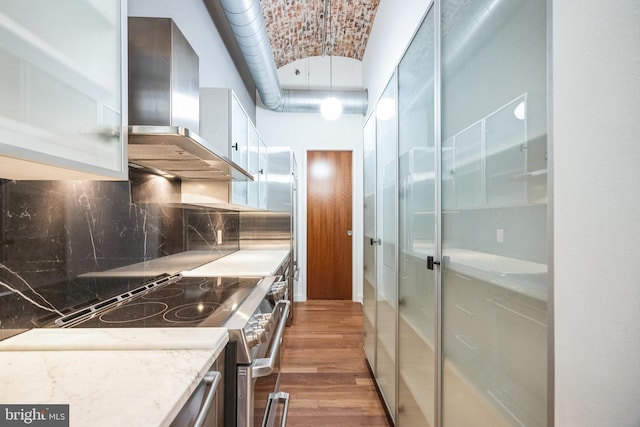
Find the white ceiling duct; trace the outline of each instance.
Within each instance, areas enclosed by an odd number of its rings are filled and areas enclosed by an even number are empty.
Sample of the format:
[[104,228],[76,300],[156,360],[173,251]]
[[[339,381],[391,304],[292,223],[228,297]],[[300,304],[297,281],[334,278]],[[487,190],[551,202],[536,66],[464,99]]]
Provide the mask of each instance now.
[[278,77],[273,53],[267,32],[262,11],[259,0],[219,0],[221,4],[262,101],[265,106],[273,111],[284,112],[319,113],[322,101],[331,95],[340,100],[345,114],[366,114],[368,102],[368,94],[366,89],[353,91],[339,90],[306,90],[282,89]]

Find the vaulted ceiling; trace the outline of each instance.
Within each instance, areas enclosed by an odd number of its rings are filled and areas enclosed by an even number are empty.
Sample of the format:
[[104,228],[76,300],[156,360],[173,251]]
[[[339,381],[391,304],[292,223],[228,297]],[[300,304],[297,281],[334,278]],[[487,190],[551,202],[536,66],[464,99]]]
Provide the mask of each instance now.
[[297,60],[313,56],[327,55],[332,56],[342,56],[361,60],[363,56],[378,5],[380,0],[260,0],[270,41],[274,52],[276,67],[280,67]]
[[[259,0],[273,52],[277,69],[297,60],[315,56],[342,56],[362,60],[380,0]],[[255,85],[232,32],[219,0],[203,0],[228,50],[249,93],[255,94]]]

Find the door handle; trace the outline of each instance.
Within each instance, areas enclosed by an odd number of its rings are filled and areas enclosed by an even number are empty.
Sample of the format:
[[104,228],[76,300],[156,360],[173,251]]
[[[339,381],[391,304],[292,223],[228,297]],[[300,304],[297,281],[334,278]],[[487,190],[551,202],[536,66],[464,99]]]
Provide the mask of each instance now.
[[275,368],[283,336],[287,318],[290,310],[290,301],[286,300],[281,300],[277,302],[276,307],[283,306],[280,313],[278,324],[272,339],[272,344],[269,355],[263,358],[256,359],[251,367],[251,371],[253,378],[257,378],[267,376],[271,374]]
[[381,245],[381,239],[378,239],[370,238],[370,245],[372,246],[376,244],[379,245]]
[[262,427],[272,427],[274,423],[277,412],[277,410],[273,408],[274,405],[278,405],[279,403],[283,403],[283,409],[281,421],[281,427],[285,427],[287,422],[288,409],[290,397],[288,393],[284,392],[274,392],[270,394],[269,399],[262,423]]
[[439,260],[434,260],[434,257],[432,256],[427,256],[427,268],[430,270],[434,270],[434,265],[439,265],[441,264]]
[[347,234],[348,236],[352,236],[353,234],[353,230],[349,229],[351,230],[347,230]]

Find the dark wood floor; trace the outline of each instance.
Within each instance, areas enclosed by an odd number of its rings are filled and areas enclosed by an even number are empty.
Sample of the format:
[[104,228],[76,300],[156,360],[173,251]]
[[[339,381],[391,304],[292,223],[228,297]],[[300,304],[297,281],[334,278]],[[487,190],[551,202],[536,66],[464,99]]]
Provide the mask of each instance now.
[[295,304],[294,324],[286,330],[281,357],[282,368],[281,390],[290,393],[290,401],[287,426],[291,427],[308,426],[354,426],[389,427],[385,413],[366,365],[362,344],[362,305],[350,301],[315,300]]

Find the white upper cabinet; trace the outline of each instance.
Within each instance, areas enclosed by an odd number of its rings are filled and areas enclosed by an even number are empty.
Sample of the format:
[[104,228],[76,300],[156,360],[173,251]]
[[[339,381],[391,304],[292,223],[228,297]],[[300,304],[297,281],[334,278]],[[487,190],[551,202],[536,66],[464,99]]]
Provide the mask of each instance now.
[[[198,193],[199,195],[183,201],[193,203],[221,206],[230,205],[239,209],[266,209],[266,147],[253,123],[231,89],[223,88],[200,88],[200,135],[224,155],[243,168],[254,177],[254,182],[208,183],[183,183],[183,195],[185,189],[194,194]],[[200,193],[204,192],[209,196]]]
[[254,182],[248,182],[248,205],[262,210],[267,210],[267,148],[265,143],[254,126],[250,123],[248,151],[248,170],[255,178]]
[[232,160],[244,168],[248,170],[248,150],[251,124],[245,111],[234,94],[229,90],[231,105],[231,124],[228,135],[229,141],[229,148]]
[[231,89],[223,88],[200,88],[200,113],[199,130],[200,136],[209,142],[225,156],[246,170],[248,166],[248,145],[250,122],[249,118],[244,109]]
[[54,0],[3,0],[0,4],[0,178],[15,179],[127,179],[126,148],[126,133],[122,131],[126,116],[123,106],[123,74],[126,69],[123,18],[126,11],[121,0],[58,1]]

